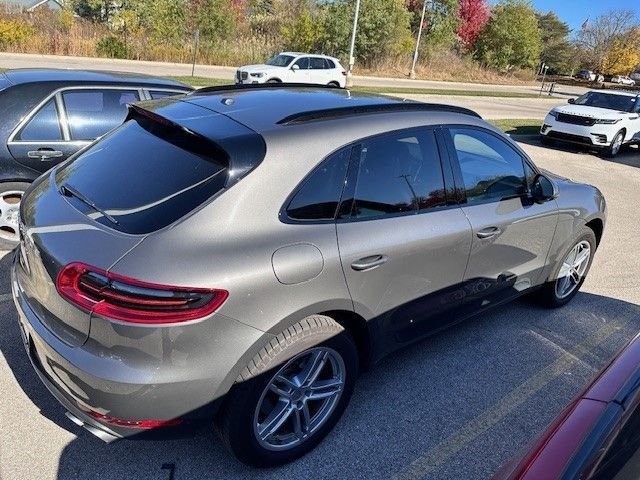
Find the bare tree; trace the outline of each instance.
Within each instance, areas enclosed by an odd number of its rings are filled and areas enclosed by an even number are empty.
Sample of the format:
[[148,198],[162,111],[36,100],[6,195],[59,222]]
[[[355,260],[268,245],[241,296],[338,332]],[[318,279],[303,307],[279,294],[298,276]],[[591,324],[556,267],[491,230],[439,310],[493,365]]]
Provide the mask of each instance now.
[[583,51],[585,58],[585,63],[590,67],[600,71],[604,61],[615,40],[620,38],[639,25],[638,18],[633,10],[625,9],[614,9],[598,17],[592,22],[585,22],[584,28],[578,32],[576,42],[579,48]]

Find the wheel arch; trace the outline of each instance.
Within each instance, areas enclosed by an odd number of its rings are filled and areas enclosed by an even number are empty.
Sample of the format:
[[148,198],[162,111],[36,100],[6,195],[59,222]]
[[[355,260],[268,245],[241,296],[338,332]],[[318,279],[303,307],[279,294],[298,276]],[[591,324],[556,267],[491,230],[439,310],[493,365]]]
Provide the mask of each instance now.
[[366,369],[370,366],[372,359],[372,337],[368,323],[365,319],[354,311],[346,310],[330,310],[321,313],[321,315],[325,315],[332,318],[342,326],[352,337],[357,346],[360,365],[361,369]]
[[602,219],[596,217],[586,223],[585,226],[591,229],[594,233],[596,237],[596,246],[599,246],[603,233],[604,228],[604,224]]

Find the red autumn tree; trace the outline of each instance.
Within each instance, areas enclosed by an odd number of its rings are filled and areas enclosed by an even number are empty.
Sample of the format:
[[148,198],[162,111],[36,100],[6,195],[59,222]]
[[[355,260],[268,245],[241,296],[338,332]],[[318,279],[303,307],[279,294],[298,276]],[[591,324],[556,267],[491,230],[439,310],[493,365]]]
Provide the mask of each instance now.
[[458,14],[461,22],[458,28],[457,33],[462,43],[467,50],[471,49],[476,39],[489,20],[491,15],[486,0],[460,0],[460,2]]

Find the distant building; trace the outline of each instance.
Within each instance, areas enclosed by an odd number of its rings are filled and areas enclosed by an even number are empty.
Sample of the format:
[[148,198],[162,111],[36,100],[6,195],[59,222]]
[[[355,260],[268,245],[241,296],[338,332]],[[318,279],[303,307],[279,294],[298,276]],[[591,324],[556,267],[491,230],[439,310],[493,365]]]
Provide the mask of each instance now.
[[41,8],[48,8],[54,10],[59,10],[63,8],[64,0],[0,0],[0,8],[3,8],[6,13],[16,14],[17,13],[32,12]]

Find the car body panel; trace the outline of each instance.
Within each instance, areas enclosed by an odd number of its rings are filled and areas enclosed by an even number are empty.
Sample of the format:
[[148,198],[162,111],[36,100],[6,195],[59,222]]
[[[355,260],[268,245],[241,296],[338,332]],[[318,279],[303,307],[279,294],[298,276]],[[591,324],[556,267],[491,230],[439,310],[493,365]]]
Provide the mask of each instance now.
[[[574,104],[565,105],[555,108],[546,116],[540,132],[544,137],[552,138],[556,140],[582,144],[599,148],[606,148],[610,146],[617,133],[624,131],[623,143],[634,143],[640,140],[640,98],[637,93],[611,90],[595,91],[595,92],[618,95],[627,97],[631,100],[636,99],[636,112],[623,112],[610,109]],[[595,123],[596,120],[603,120],[616,121],[616,123],[610,124]],[[563,119],[561,115],[567,115],[570,119]]]
[[[0,90],[0,109],[3,113],[3,120],[0,129],[0,181],[33,181],[43,172],[65,160],[69,156],[91,142],[87,141],[71,141],[65,138],[60,141],[26,142],[10,142],[18,126],[49,99],[54,97],[57,92],[69,89],[96,88],[122,88],[140,90],[144,96],[146,89],[172,90],[188,92],[193,89],[179,82],[137,74],[90,71],[43,69],[6,70],[3,74],[7,81]],[[37,158],[29,158],[28,152],[41,148],[49,148],[56,151],[62,151],[62,155],[42,161]]]
[[[264,64],[258,64],[242,66],[236,71],[235,82],[239,84],[260,84],[271,81],[277,81],[285,83],[304,83],[326,85],[333,82],[343,89],[346,83],[346,78],[344,70],[338,59],[324,55],[308,54],[293,52],[284,52],[280,55],[287,55],[292,57],[292,61],[287,66],[280,66]],[[335,68],[325,69],[299,68],[294,68],[294,65],[298,66],[309,62],[306,60],[312,58],[328,59],[335,64]]]
[[[230,296],[211,316],[180,324],[156,325],[130,324],[93,314],[83,325],[84,341],[76,340],[74,349],[48,330],[26,294],[18,261],[14,294],[23,326],[33,337],[33,344],[44,365],[52,361],[81,388],[74,390],[66,381],[52,380],[72,400],[101,413],[126,418],[176,418],[191,410],[213,412],[211,404],[228,392],[249,360],[275,336],[309,315],[325,313],[346,314],[349,321],[364,321],[372,361],[446,323],[422,323],[428,326],[417,330],[410,321],[425,305],[433,310],[459,306],[465,302],[464,275],[472,245],[471,224],[461,204],[423,213],[368,221],[290,222],[282,214],[292,194],[314,168],[334,152],[374,135],[418,127],[466,124],[498,132],[478,117],[440,109],[351,115],[283,125],[280,120],[299,111],[362,105],[406,105],[397,99],[351,94],[334,89],[278,88],[268,90],[207,91],[140,104],[148,113],[208,138],[231,154],[230,166],[241,178],[172,223],[142,236],[121,233],[79,212],[61,196],[52,180],[63,168],[56,167],[29,191],[21,207],[27,236],[57,269],[71,261],[81,261],[121,276],[155,284],[227,290]],[[548,262],[556,261],[579,225],[605,215],[604,202],[595,188],[554,179],[558,187],[558,216],[564,227],[553,240]],[[376,270],[358,273],[348,271],[348,264],[364,256],[380,252],[389,247],[390,262]],[[54,292],[55,269],[40,281],[57,303],[73,306]],[[542,223],[530,227],[546,229],[550,220],[542,206],[532,210]],[[302,276],[291,275],[291,259],[305,262]],[[512,223],[524,223],[525,216],[510,214]],[[515,245],[525,232],[516,232],[508,244]],[[528,247],[542,258],[544,247]],[[85,420],[80,407],[71,412]],[[279,257],[281,251],[297,253]],[[516,149],[521,151],[514,142],[503,136]],[[256,134],[246,136],[247,128]]]

